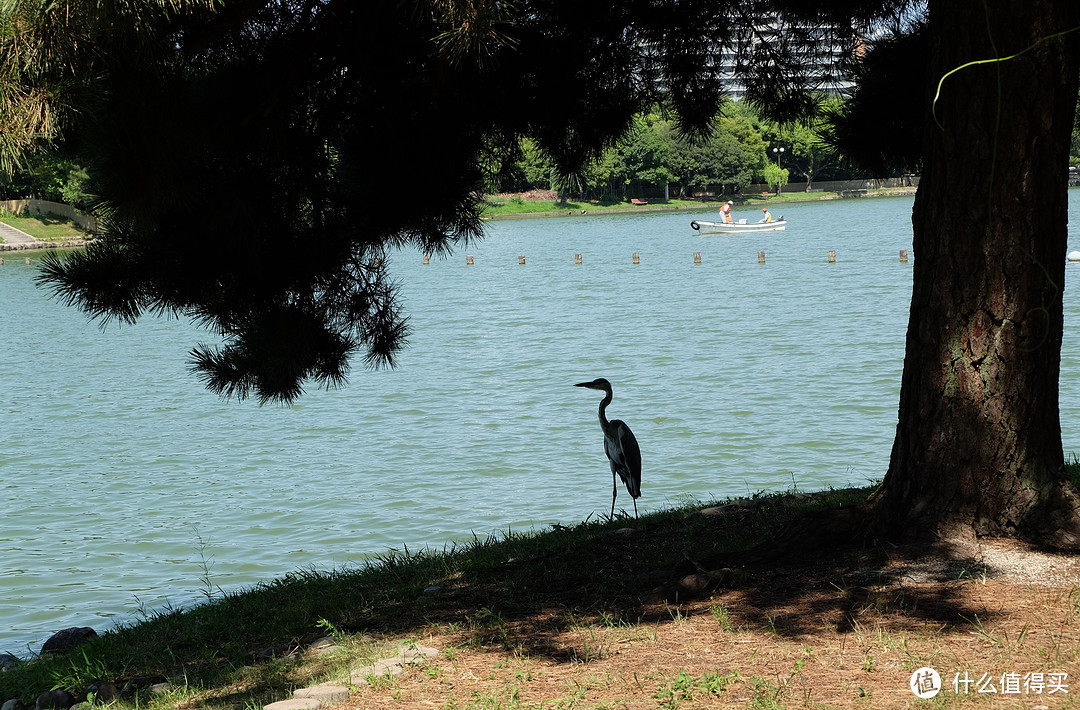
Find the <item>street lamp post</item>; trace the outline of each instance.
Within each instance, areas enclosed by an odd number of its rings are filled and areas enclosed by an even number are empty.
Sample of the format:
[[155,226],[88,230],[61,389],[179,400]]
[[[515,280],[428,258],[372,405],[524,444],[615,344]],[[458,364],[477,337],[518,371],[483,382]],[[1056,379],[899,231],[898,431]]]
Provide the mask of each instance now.
[[[775,147],[771,150],[776,156],[778,169],[781,168],[781,159],[785,149],[782,147],[777,148]],[[779,196],[782,192],[782,186],[778,175],[777,193]]]

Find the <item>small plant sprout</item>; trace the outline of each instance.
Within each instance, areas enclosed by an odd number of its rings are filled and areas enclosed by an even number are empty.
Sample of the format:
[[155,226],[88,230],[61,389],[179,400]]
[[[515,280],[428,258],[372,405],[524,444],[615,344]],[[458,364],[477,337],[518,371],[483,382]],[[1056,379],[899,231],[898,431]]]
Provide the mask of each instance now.
[[330,621],[320,617],[316,623],[317,627],[325,631],[340,644],[344,640],[347,635]]
[[729,632],[733,631],[733,627],[731,623],[729,610],[725,605],[714,603],[709,604],[710,613],[724,631]]

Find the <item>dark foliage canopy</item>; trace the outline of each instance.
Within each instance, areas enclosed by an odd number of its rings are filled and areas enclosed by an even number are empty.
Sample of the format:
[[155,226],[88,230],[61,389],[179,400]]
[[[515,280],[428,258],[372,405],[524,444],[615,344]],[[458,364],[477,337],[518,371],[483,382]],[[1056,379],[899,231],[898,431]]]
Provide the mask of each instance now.
[[852,67],[856,78],[856,87],[853,93],[838,109],[825,109],[826,128],[824,140],[844,164],[867,175],[885,175],[900,172],[919,172],[922,164],[924,107],[929,100],[928,64],[929,50],[925,22],[920,21],[909,27],[895,29],[874,41],[863,58]]
[[[779,121],[797,120],[812,108],[819,80],[805,70],[811,60],[799,35],[826,27],[835,43],[853,47],[872,20],[904,10],[906,1],[798,3],[697,0],[578,0],[410,0],[364,3],[353,0],[242,0],[214,6],[180,5],[165,13],[137,18],[140,32],[87,28],[92,60],[33,76],[37,86],[60,86],[62,72],[81,78],[81,92],[70,102],[62,136],[89,164],[103,227],[101,238],[85,252],[47,259],[41,279],[63,299],[99,319],[132,322],[148,311],[191,318],[220,336],[220,343],[193,348],[193,365],[210,389],[225,396],[290,403],[309,381],[329,387],[343,382],[356,355],[373,365],[391,364],[409,329],[384,259],[388,251],[407,244],[435,254],[481,235],[478,188],[492,156],[512,156],[522,135],[532,136],[569,177],[629,129],[635,112],[660,104],[693,139],[707,136],[726,99],[718,68],[724,46],[736,51],[751,101]],[[371,209],[389,191],[416,194],[408,210]],[[762,33],[759,18],[785,10],[786,32]]]

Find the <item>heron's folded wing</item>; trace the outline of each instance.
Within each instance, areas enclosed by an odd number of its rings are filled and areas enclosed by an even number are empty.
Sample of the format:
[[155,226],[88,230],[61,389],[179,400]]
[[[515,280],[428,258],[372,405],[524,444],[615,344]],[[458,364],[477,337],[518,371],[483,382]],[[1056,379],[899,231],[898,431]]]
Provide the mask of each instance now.
[[625,480],[628,490],[633,498],[640,497],[641,465],[641,455],[639,446],[636,438],[628,426],[621,422],[617,432],[618,445],[621,450],[622,463],[629,475]]

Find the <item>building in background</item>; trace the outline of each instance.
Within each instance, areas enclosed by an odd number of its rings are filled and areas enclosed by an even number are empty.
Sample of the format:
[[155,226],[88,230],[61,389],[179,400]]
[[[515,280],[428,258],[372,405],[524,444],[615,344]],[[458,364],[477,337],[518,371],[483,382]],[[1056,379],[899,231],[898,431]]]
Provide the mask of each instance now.
[[801,66],[804,79],[801,83],[828,94],[845,96],[854,86],[849,67],[864,53],[863,43],[852,43],[850,30],[821,25],[813,25],[787,21],[780,15],[773,14],[760,18],[753,30],[735,39],[736,45],[722,47],[719,70],[724,78],[730,96],[735,100],[743,98],[747,91],[740,75],[747,64]]

